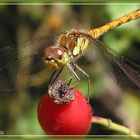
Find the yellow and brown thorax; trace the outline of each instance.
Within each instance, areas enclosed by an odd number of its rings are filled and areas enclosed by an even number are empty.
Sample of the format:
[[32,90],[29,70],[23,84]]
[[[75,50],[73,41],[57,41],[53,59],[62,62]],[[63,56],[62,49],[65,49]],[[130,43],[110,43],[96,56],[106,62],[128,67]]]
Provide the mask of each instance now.
[[72,58],[72,59],[77,57],[85,51],[89,45],[90,41],[85,37],[81,36],[77,36],[76,34],[72,34],[68,32],[61,34],[56,45],[57,46],[51,46],[45,49],[44,59],[45,63],[49,66],[47,67],[54,68],[59,68],[64,65],[70,62],[71,61],[70,58]]

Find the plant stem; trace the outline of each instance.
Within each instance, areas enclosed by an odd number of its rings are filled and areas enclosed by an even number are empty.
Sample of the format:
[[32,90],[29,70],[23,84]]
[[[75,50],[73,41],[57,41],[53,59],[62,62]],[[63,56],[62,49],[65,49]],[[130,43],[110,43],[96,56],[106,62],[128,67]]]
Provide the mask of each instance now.
[[118,132],[122,134],[128,135],[134,137],[138,137],[138,135],[130,129],[126,127],[113,122],[109,119],[97,116],[93,116],[92,119],[92,123],[100,124],[101,125],[111,130]]

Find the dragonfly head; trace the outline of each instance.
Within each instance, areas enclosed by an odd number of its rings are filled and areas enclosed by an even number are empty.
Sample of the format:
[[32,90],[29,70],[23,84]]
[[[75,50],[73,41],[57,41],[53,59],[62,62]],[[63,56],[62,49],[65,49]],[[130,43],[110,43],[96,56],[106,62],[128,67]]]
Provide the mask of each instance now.
[[47,48],[46,47],[44,57],[44,61],[48,66],[50,68],[55,68],[55,69],[59,68],[64,65],[68,62],[68,56],[67,55],[62,48],[58,47],[55,47],[51,46]]

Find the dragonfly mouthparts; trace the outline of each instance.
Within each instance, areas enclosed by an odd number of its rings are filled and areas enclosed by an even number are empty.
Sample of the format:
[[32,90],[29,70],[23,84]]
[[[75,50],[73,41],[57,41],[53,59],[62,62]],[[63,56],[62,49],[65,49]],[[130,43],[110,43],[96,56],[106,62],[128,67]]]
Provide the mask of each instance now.
[[45,62],[46,60],[51,61],[52,60],[56,61],[54,58],[50,57],[44,57]]

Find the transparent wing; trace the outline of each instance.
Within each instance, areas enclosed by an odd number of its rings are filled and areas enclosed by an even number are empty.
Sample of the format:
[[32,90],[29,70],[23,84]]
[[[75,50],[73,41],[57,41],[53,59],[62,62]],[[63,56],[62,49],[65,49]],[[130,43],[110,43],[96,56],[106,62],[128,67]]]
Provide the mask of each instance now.
[[[13,89],[14,86],[15,88],[15,83],[16,79],[18,79],[17,82],[22,81],[22,82],[26,80],[24,79],[27,79],[27,74],[29,77],[29,72],[31,78],[31,74],[34,80],[30,80],[34,83],[40,82],[49,74],[46,74],[47,70],[46,71],[43,61],[44,48],[48,47],[53,44],[54,40],[57,36],[55,35],[46,34],[41,36],[40,36],[33,39],[29,41],[22,42],[22,43],[4,47],[0,49],[0,90],[3,89]],[[38,73],[38,77],[35,77],[35,74]],[[40,76],[39,74],[40,72]]]
[[95,46],[95,50],[96,50],[98,55],[102,62],[106,72],[110,74],[111,74],[111,76],[119,85],[121,87],[125,89],[126,88],[140,88],[140,74],[133,68],[135,65],[135,68],[139,69],[139,73],[140,71],[140,66],[137,64],[136,64],[133,62],[122,56],[119,56],[115,51],[110,48],[105,46],[102,42],[98,40],[93,38],[92,41]]
[[[34,53],[35,55],[37,54],[41,54],[41,50],[43,52],[44,49],[49,46],[53,44],[54,38],[56,36],[52,35],[44,34],[44,35],[34,38],[29,41],[25,41],[18,44],[8,46],[1,48],[0,49],[0,70],[5,69],[7,65],[8,66],[11,63],[17,61],[15,62],[23,61],[21,62],[28,61],[27,59],[30,59],[28,58],[33,57]],[[24,55],[18,57],[20,50],[22,51],[22,50],[24,51]],[[18,59],[19,57],[19,61]]]

